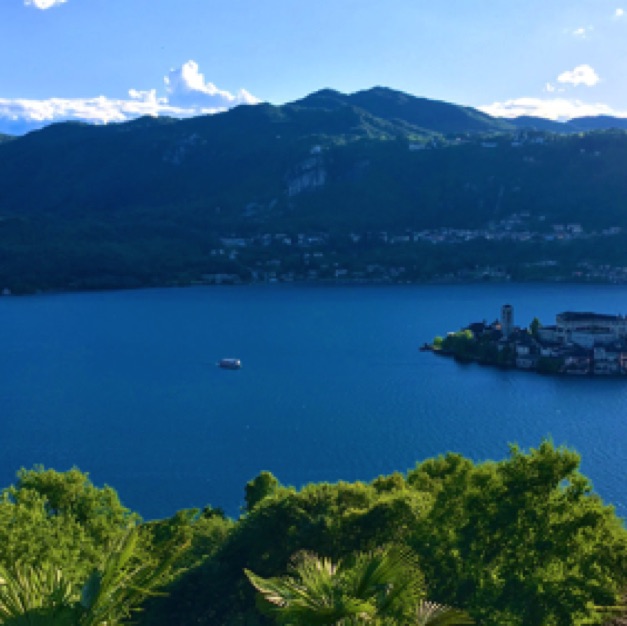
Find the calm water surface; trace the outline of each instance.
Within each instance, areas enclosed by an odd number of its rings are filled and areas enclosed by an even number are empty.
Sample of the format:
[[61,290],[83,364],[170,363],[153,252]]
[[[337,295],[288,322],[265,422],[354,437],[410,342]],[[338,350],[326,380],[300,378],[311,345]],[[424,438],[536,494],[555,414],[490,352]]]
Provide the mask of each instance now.
[[[244,484],[262,470],[270,470],[285,484],[301,485],[307,481],[368,480],[380,474],[413,467],[417,461],[452,449],[477,460],[505,458],[511,441],[526,447],[537,446],[545,436],[576,449],[583,455],[582,468],[602,497],[627,517],[627,380],[545,378],[532,374],[462,365],[417,350],[424,341],[473,321],[496,318],[503,302],[514,304],[516,322],[526,326],[535,315],[548,324],[563,310],[592,310],[605,313],[627,313],[627,288],[614,286],[474,285],[468,286],[350,287],[273,286],[269,287],[201,288],[0,298],[0,486],[10,485],[18,468],[39,463],[61,470],[76,466],[89,473],[96,484],[108,483],[117,489],[124,503],[147,518],[167,516],[180,508],[213,504],[235,516],[242,502]],[[215,362],[222,357],[239,357],[245,366],[239,372],[219,370]]]

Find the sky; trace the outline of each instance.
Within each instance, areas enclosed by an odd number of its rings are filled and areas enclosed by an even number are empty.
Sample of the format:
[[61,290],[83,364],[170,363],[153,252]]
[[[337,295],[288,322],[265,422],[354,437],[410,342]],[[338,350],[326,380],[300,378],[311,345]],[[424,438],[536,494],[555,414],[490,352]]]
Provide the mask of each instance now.
[[237,105],[263,101],[282,105],[325,87],[348,93],[380,85],[422,97],[475,107],[496,116],[534,115],[559,120],[586,115],[606,114],[627,117],[627,0],[337,0],[67,0],[0,0],[0,132],[19,134],[50,123],[70,119],[102,123],[122,122],[143,115],[189,116],[222,111]]

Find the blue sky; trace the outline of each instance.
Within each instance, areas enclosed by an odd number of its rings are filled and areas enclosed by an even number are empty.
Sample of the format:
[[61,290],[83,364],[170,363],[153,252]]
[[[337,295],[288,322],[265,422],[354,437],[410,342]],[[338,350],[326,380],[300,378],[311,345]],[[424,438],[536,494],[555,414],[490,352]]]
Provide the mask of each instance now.
[[84,119],[99,123],[122,121],[143,114],[185,116],[222,110],[238,104],[265,101],[280,105],[327,86],[347,93],[382,85],[424,97],[477,107],[496,115],[530,114],[559,119],[595,114],[627,115],[627,0],[386,0],[319,0],[315,2],[279,0],[0,0],[0,132],[20,132],[61,119]]

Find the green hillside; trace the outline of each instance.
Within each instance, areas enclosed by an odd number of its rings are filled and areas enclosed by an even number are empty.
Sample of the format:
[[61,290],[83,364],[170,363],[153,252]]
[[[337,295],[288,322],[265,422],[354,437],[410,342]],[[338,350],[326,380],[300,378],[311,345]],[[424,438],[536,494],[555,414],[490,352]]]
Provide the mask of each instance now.
[[[408,280],[459,278],[469,269],[499,266],[512,278],[534,278],[533,263],[552,263],[554,278],[570,278],[583,265],[587,278],[601,265],[626,266],[622,231],[627,228],[627,177],[627,134],[620,129],[568,134],[516,129],[510,124],[468,108],[417,98],[387,89],[377,88],[347,96],[327,89],[285,106],[240,106],[226,113],[184,120],[143,118],[128,123],[100,126],[75,123],[56,124],[0,144],[0,287],[16,293],[42,289],[74,289],[186,283],[205,280],[206,275],[227,274],[244,281],[271,274],[268,263],[279,260],[278,276],[333,278],[339,269],[343,276],[361,278],[365,266],[381,265],[383,278],[390,279],[390,268],[402,267]],[[312,266],[303,240],[324,243],[323,260]],[[556,227],[572,225],[574,236],[551,238]],[[224,248],[224,238],[240,239],[236,252]],[[446,229],[472,229],[472,233],[450,234]],[[290,245],[273,245],[289,239]]]

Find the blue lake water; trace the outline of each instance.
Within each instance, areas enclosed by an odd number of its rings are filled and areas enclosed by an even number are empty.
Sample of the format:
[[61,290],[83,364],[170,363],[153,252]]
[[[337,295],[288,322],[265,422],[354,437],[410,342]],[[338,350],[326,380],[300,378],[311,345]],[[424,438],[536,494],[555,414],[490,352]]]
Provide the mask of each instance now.
[[[503,303],[514,304],[516,324],[527,325],[535,315],[548,324],[562,310],[592,310],[605,313],[627,313],[626,286],[505,285],[368,287],[251,286],[151,290],[0,298],[0,486],[10,485],[17,469],[40,463],[61,470],[76,466],[89,473],[95,483],[115,486],[125,504],[147,518],[162,517],[186,507],[218,506],[235,516],[242,505],[244,484],[262,470],[271,470],[284,484],[301,485],[308,481],[369,480],[383,473],[412,468],[418,460],[453,450],[477,460],[505,458],[510,442],[534,448],[546,437],[579,450],[583,457],[582,469],[605,501],[615,504],[620,515],[627,517],[627,380],[547,378],[527,373],[464,365],[417,351],[423,342],[473,321],[496,319]],[[229,372],[215,367],[221,357],[240,357],[244,369]]]

